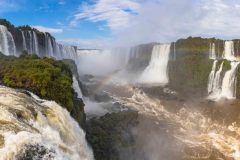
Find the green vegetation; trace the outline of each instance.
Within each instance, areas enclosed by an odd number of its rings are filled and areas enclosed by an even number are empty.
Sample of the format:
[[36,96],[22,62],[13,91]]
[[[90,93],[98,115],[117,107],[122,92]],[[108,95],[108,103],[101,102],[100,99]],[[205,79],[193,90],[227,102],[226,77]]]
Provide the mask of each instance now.
[[5,19],[0,19],[0,25],[3,25],[7,27],[8,28],[14,28],[14,25],[13,25],[8,21]]
[[46,58],[40,59],[35,55],[30,55],[24,54],[19,58],[9,57],[2,55],[0,57],[0,83],[7,86],[17,88],[22,88],[31,91],[36,94],[42,98],[50,100],[54,100],[65,107],[71,112],[73,110],[73,106],[74,92],[72,88],[72,77],[71,72],[68,66],[61,61],[57,61],[52,59]]
[[134,139],[131,133],[131,128],[135,126],[137,123],[138,113],[134,111],[127,111],[123,112],[108,114],[98,119],[94,119],[90,120],[87,124],[87,130],[86,128],[87,135],[86,137],[93,149],[96,160],[118,160],[120,159],[120,155],[119,153],[121,149],[124,149],[133,147],[134,143]]
[[219,39],[211,38],[192,37],[191,37],[186,38],[188,39],[179,39],[176,43],[177,53],[192,54],[202,54],[206,53],[208,56],[210,43],[215,43],[215,46],[217,54],[222,54],[222,53],[224,49],[224,41]]
[[212,66],[213,61],[208,59],[202,54],[197,54],[191,53],[193,54],[183,55],[176,60],[177,61],[173,61],[169,62],[169,73],[170,83],[169,85],[184,94],[194,95],[197,94],[197,96],[204,96],[207,92],[207,88],[209,73],[211,72]]

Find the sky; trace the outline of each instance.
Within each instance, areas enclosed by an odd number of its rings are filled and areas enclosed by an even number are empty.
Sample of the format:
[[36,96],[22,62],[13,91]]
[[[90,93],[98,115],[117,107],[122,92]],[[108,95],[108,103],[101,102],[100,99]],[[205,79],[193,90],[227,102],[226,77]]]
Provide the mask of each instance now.
[[215,37],[227,39],[240,38],[240,0],[0,0],[0,17],[5,18],[17,26],[27,24],[42,31],[47,31],[54,35],[59,42],[63,43],[76,45],[80,48],[105,48],[115,46],[130,46],[142,43],[157,42],[165,43],[177,40],[179,38],[184,38],[190,36]]

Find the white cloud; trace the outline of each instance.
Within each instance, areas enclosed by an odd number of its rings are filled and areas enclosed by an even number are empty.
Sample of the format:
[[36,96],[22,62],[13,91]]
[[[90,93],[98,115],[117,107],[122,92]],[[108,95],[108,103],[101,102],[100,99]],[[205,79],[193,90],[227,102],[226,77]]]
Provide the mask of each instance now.
[[228,39],[239,38],[240,34],[240,0],[120,0],[95,0],[95,4],[82,4],[80,8],[75,15],[71,23],[72,25],[76,25],[79,21],[83,21],[85,20],[93,22],[97,22],[101,21],[105,22],[112,32],[114,41],[119,45],[133,45],[141,43],[154,42],[165,42],[174,41],[179,38],[183,38],[189,36],[193,36],[214,37]]
[[129,21],[130,22],[126,28],[121,31],[115,32],[116,43],[124,45],[132,45],[136,44],[156,41],[161,42],[165,42],[174,41],[179,38],[183,38],[189,36],[217,37],[226,39],[239,38],[240,34],[240,11],[238,7],[236,7],[240,5],[240,2],[236,0],[198,0],[194,1],[190,0],[147,0],[143,3],[142,3],[137,15],[133,16]]
[[31,26],[36,29],[37,29],[42,32],[56,33],[62,33],[63,31],[63,29],[56,28],[52,28],[41,26]]
[[84,49],[100,49],[109,48],[113,46],[112,41],[112,39],[108,38],[97,38],[95,39],[59,39],[58,42],[63,44],[70,45],[74,45],[79,47],[77,48]]
[[84,3],[82,4],[77,12],[74,16],[74,18],[71,22],[71,25],[76,25],[79,21],[83,20],[87,20],[93,22],[106,21],[109,28],[113,30],[119,29],[128,25],[130,17],[138,12],[139,6],[140,8],[139,3],[133,0],[97,0],[94,4],[90,5],[91,4]]

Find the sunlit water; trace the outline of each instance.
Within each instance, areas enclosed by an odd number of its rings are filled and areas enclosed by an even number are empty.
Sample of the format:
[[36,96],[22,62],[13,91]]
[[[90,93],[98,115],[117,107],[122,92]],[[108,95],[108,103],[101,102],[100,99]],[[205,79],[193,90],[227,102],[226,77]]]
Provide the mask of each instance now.
[[48,101],[40,99],[31,93],[27,95],[16,90],[0,86],[0,160],[25,159],[30,157],[32,159],[43,159],[47,160],[51,159],[58,160],[93,160],[93,154],[85,139],[85,133],[71,117],[67,110],[64,109],[56,103],[52,101]]
[[[134,89],[131,87],[124,88],[133,95],[129,97],[121,97],[117,95],[112,95],[113,99],[121,104],[130,108],[136,110],[141,114],[154,117],[160,121],[164,121],[173,126],[174,130],[173,134],[176,139],[182,142],[187,146],[192,149],[197,151],[189,155],[187,153],[184,158],[191,159],[210,159],[210,157],[216,149],[220,153],[226,157],[230,157],[236,160],[240,160],[240,141],[239,143],[240,132],[239,123],[234,123],[230,125],[223,125],[213,121],[205,116],[199,112],[195,111],[190,111],[186,106],[182,106],[177,113],[173,113],[166,110],[159,99],[155,99],[148,96],[141,90],[136,88]],[[200,148],[204,149],[204,153],[198,149]],[[219,160],[221,157],[219,154]],[[215,156],[218,157],[218,155]]]

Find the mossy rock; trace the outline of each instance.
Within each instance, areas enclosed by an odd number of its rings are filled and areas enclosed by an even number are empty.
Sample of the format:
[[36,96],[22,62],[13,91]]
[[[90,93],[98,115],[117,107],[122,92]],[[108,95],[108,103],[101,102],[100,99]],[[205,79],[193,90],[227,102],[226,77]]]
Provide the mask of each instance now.
[[194,96],[194,95],[199,96],[205,96],[207,93],[207,88],[209,73],[211,72],[213,61],[205,57],[205,55],[196,53],[191,53],[193,54],[186,54],[179,57],[178,57],[176,61],[170,61],[169,64],[169,80],[170,78],[169,86],[173,88],[185,95]]
[[68,66],[61,61],[57,61],[52,59],[47,58],[41,59],[34,55],[29,55],[23,54],[20,58],[10,57],[5,56],[1,55],[0,58],[0,82],[4,85],[15,88],[20,88],[25,89],[31,91],[36,94],[42,98],[55,101],[63,106],[67,108],[67,110],[71,112],[73,108],[74,103],[73,102],[74,92],[72,88],[72,74]]
[[134,111],[126,111],[122,112],[107,114],[105,116],[98,118],[93,119],[88,122],[87,125],[86,133],[87,133],[86,137],[93,149],[95,158],[97,160],[118,160],[120,159],[119,150],[124,149],[130,148],[134,146],[134,139],[132,134],[131,133],[131,128],[137,125],[138,121],[138,113]]

